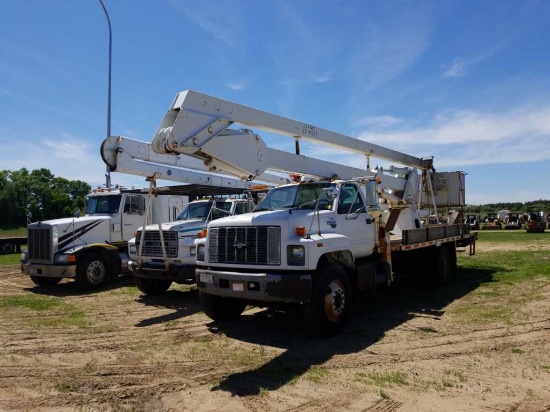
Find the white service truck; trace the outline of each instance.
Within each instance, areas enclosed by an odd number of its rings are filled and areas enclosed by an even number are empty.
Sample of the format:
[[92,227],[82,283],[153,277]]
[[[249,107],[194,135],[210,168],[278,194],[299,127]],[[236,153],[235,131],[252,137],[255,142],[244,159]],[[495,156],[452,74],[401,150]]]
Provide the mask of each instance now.
[[[352,300],[361,299],[362,292],[392,283],[396,275],[407,274],[425,278],[438,285],[449,283],[457,269],[456,248],[470,245],[470,254],[475,252],[475,236],[465,224],[421,224],[422,216],[438,215],[438,208],[465,206],[465,172],[436,173],[432,158],[419,158],[301,122],[193,91],[188,90],[177,94],[151,143],[152,149],[158,154],[178,156],[182,154],[202,159],[212,173],[227,173],[249,181],[267,170],[300,174],[299,182],[272,188],[252,213],[213,220],[209,223],[206,236],[197,240],[197,282],[202,308],[215,321],[226,321],[240,316],[248,304],[263,306],[286,304],[301,306],[309,331],[316,335],[334,335],[346,328]],[[366,167],[350,168],[348,159],[339,164],[300,155],[300,139],[365,156]],[[296,139],[296,154],[269,148],[260,135],[250,131],[248,126]],[[370,156],[393,162],[398,166],[370,168]]]
[[187,284],[195,282],[196,250],[194,243],[198,235],[206,226],[208,222],[218,218],[250,212],[256,206],[251,197],[233,196],[219,196],[190,202],[175,221],[166,223],[149,225],[144,228],[140,227],[135,237],[128,242],[129,266],[135,278],[135,282],[140,291],[149,295],[163,294],[173,283]]
[[28,225],[27,250],[22,253],[20,266],[23,274],[29,276],[37,286],[57,285],[63,278],[74,278],[80,289],[92,289],[101,287],[110,279],[128,271],[127,243],[132,237],[137,228],[143,224],[145,217],[151,222],[166,222],[175,220],[188,202],[188,197],[167,193],[155,196],[148,206],[149,198],[148,190],[126,189],[116,186],[112,188],[96,188],[87,197],[86,215],[82,216],[78,213],[73,217],[34,222]]

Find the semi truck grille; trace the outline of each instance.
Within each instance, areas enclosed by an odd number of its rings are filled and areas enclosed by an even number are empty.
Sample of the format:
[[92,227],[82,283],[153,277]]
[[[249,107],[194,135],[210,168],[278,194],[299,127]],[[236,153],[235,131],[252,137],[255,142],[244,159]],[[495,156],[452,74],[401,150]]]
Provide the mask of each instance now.
[[[163,255],[160,231],[145,231],[143,248],[142,249],[142,256],[157,257],[162,257]],[[167,257],[174,258],[178,256],[178,237],[177,232],[163,231],[163,235],[165,248]],[[141,237],[141,232],[137,232],[136,241],[136,247],[139,252]]]
[[53,262],[52,243],[53,243],[52,234],[52,230],[49,228],[28,228],[28,239],[27,243],[28,257],[29,261]]
[[209,255],[209,261],[215,263],[225,263],[259,265],[280,265],[281,257],[280,246],[281,240],[280,231],[280,227],[270,226],[261,226],[257,227],[229,227],[213,228],[209,230],[209,243],[208,247]]

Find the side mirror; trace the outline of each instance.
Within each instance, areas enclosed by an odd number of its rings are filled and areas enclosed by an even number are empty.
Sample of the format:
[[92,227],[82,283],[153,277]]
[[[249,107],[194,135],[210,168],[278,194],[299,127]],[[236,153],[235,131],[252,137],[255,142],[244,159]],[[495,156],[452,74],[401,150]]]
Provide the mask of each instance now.
[[332,200],[336,198],[338,196],[339,192],[338,188],[332,186],[325,189],[326,191],[327,197],[331,199]]
[[75,213],[75,217],[78,218],[81,216],[81,212],[80,210],[76,210]]

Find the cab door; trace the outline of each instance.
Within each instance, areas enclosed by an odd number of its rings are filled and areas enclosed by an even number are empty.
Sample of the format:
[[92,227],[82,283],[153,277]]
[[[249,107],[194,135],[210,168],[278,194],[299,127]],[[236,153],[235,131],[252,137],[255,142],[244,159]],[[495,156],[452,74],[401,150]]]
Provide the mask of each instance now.
[[123,204],[121,220],[122,232],[122,240],[127,241],[133,238],[135,231],[144,224],[144,217],[146,202],[146,195],[134,194],[127,194],[123,200]]
[[353,254],[357,258],[371,255],[376,244],[376,237],[374,220],[367,211],[357,185],[353,183],[346,183],[341,185],[337,208],[336,212],[337,228],[338,233],[345,235],[350,241]]

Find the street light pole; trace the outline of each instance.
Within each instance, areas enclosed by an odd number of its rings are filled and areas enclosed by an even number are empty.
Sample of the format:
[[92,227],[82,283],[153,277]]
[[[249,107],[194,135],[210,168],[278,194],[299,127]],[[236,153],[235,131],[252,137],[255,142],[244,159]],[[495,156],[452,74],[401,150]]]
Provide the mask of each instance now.
[[[102,0],[99,0],[100,4],[104,11],[107,20],[109,32],[109,44],[108,67],[108,97],[107,120],[107,137],[111,136],[111,71],[112,49],[112,37],[111,24],[109,16],[106,8]],[[109,166],[106,166],[106,171],[105,175],[106,179],[106,187],[109,188],[111,187],[111,179]]]

